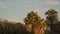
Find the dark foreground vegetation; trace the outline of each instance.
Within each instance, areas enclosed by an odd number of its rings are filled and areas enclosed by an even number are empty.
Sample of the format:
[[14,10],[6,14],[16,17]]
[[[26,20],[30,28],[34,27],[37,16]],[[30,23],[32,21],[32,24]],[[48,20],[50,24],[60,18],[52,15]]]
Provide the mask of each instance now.
[[8,22],[0,22],[0,34],[26,34],[31,33],[27,31],[24,25],[23,27],[23,24],[19,23],[15,23],[15,24]]
[[24,18],[24,22],[25,24],[18,23],[8,22],[7,20],[3,21],[2,22],[0,18],[0,34],[60,34],[60,22],[58,17],[58,13],[59,12],[55,11],[55,9],[51,9],[49,10],[44,14],[46,15],[46,19],[44,19],[37,15],[37,12],[32,11],[29,13],[28,13],[26,18]]

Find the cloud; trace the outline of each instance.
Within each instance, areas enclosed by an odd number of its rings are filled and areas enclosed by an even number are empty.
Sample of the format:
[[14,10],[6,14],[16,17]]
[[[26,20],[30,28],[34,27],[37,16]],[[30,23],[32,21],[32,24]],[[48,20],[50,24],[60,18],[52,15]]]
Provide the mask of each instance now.
[[56,5],[60,3],[58,1],[50,0],[46,0],[44,3],[44,4],[49,5]]
[[40,0],[35,0],[33,1],[38,2]]
[[5,2],[0,2],[0,8],[7,8],[7,5],[9,4],[3,3]]
[[56,0],[45,0],[44,2],[40,2],[40,5],[58,5],[60,2],[59,2]]

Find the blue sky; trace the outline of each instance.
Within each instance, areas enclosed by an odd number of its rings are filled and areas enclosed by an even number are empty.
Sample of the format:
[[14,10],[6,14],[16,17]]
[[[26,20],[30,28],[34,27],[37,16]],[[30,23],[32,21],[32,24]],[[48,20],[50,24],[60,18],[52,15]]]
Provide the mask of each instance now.
[[[52,8],[57,9],[55,10],[59,12],[58,13],[60,13],[60,4],[60,0],[0,0],[0,18],[4,18],[10,20],[18,21],[23,22],[23,19],[26,17],[27,13],[33,10],[33,11],[37,11],[40,17],[41,16],[42,18],[46,18],[45,17],[44,13],[49,9]],[[59,15],[60,18],[60,14],[57,14]]]

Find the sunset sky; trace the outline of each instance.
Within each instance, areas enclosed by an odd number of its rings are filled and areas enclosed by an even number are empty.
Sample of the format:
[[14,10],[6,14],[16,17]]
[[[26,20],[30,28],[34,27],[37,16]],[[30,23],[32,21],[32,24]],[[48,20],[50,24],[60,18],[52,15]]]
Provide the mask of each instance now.
[[[0,0],[0,18],[4,18],[10,20],[18,21],[23,22],[23,19],[26,17],[27,13],[33,10],[33,11],[37,11],[40,17],[41,16],[42,18],[46,18],[45,17],[44,13],[49,9],[52,8],[57,9],[55,10],[59,12],[58,13],[60,13],[60,4],[60,0]],[[60,18],[60,14],[57,14],[59,15]]]

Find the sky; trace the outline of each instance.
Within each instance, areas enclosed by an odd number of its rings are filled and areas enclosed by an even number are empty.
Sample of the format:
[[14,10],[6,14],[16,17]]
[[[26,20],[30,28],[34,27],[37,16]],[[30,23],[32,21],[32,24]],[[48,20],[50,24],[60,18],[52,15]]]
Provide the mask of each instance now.
[[31,11],[37,11],[39,16],[43,17],[41,18],[45,18],[45,17],[44,13],[49,9],[53,8],[57,10],[55,11],[58,11],[58,15],[60,18],[60,0],[0,0],[0,18],[4,18],[9,20],[18,21],[23,23],[23,19],[27,16],[27,12],[28,13]]

